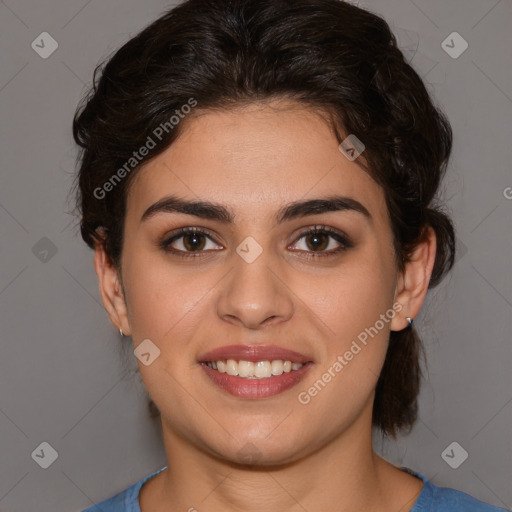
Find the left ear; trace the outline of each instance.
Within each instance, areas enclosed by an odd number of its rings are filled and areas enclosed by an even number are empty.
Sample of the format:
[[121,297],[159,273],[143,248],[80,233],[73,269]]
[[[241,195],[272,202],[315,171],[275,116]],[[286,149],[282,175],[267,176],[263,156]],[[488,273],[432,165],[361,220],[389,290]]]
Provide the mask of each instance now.
[[425,229],[421,240],[414,250],[406,264],[404,271],[399,274],[395,291],[395,296],[394,303],[399,302],[402,306],[401,313],[394,316],[390,326],[392,331],[400,331],[409,325],[406,317],[415,318],[418,314],[426,296],[430,279],[434,265],[436,253],[436,236],[432,227],[428,226]]

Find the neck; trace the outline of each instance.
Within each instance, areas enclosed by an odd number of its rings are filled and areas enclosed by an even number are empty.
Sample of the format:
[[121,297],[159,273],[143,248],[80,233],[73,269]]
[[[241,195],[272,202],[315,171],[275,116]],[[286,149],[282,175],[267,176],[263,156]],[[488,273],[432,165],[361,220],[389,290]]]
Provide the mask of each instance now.
[[264,508],[289,512],[303,512],[307,510],[332,510],[332,504],[336,503],[337,512],[359,511],[372,512],[392,510],[406,512],[412,507],[422,485],[418,480],[393,466],[376,455],[372,450],[371,427],[363,428],[368,418],[361,417],[351,426],[320,449],[297,460],[278,465],[243,466],[212,455],[187,442],[170,430],[164,430],[164,441],[168,463],[167,469],[153,479],[152,500],[141,492],[140,500],[142,511],[187,511],[232,512],[241,510],[255,512]]

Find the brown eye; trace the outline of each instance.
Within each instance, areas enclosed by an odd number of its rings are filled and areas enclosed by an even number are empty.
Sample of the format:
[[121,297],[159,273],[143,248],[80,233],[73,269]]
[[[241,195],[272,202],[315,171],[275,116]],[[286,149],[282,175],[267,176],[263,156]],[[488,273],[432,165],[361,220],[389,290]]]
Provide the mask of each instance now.
[[206,244],[205,237],[202,233],[188,233],[183,236],[183,245],[187,251],[191,251],[202,250]]
[[306,234],[305,239],[307,240],[306,244],[310,250],[324,250],[328,245],[330,236],[325,233],[311,233],[307,235]]
[[294,244],[294,248],[299,252],[304,253],[305,257],[309,258],[334,256],[354,246],[350,239],[344,234],[326,226],[318,226],[302,233]]
[[210,250],[223,249],[223,247],[216,244],[212,238],[207,232],[198,228],[188,227],[179,230],[169,237],[159,243],[160,247],[166,252],[175,254],[181,256],[199,256],[204,253],[212,251]]

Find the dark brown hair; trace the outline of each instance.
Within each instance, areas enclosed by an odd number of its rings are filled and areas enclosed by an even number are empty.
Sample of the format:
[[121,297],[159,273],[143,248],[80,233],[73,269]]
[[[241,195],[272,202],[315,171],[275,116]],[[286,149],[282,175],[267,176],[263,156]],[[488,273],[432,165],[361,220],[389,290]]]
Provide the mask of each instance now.
[[[414,248],[424,235],[426,226],[432,226],[437,236],[437,254],[429,287],[435,286],[454,265],[455,241],[453,224],[437,203],[436,194],[447,165],[452,145],[452,134],[449,122],[430,97],[420,77],[405,60],[387,23],[376,14],[339,0],[188,0],[167,12],[120,48],[113,56],[96,68],[91,89],[75,113],[73,128],[74,139],[81,148],[76,186],[76,205],[79,210],[81,235],[90,248],[102,243],[112,264],[120,269],[124,220],[128,187],[140,166],[166,149],[186,126],[187,118],[204,109],[225,109],[242,104],[279,98],[288,98],[330,114],[339,143],[346,134],[354,134],[365,144],[365,151],[358,159],[384,191],[392,226],[397,265],[401,271]],[[377,384],[372,423],[394,438],[398,430],[411,428],[416,419],[421,372],[419,356],[422,345],[415,328],[409,327],[401,332],[391,332],[388,352]],[[129,159],[151,138],[155,144],[145,156],[136,161]],[[185,115],[184,105],[190,105],[195,102],[194,112]],[[112,177],[121,168],[123,179],[113,181]],[[180,116],[178,123],[169,122],[172,116]]]

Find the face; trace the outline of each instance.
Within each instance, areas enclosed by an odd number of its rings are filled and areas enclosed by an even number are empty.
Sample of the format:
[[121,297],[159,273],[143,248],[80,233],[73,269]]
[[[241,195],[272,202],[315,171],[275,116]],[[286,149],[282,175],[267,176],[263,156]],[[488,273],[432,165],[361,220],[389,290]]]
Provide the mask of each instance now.
[[[189,120],[177,141],[142,168],[130,187],[127,203],[121,275],[125,294],[126,308],[124,329],[132,336],[135,347],[148,338],[161,352],[148,366],[138,361],[144,384],[161,412],[165,437],[235,462],[248,455],[270,464],[295,460],[358,428],[368,434],[375,386],[385,357],[390,328],[403,329],[405,317],[396,310],[397,272],[390,224],[383,191],[357,163],[349,160],[339,149],[335,136],[321,115],[292,103],[274,103],[221,112],[204,112]],[[154,204],[171,195],[185,202],[213,202],[218,208],[178,211],[160,206],[143,215]],[[289,208],[292,204],[343,197],[335,209]],[[232,373],[258,371],[267,376],[260,379],[229,375],[221,362],[216,370],[205,364],[204,359],[225,360]],[[287,360],[304,366],[290,371],[271,361]],[[228,363],[229,355],[237,361],[269,361],[255,366]],[[211,355],[211,350],[242,345]],[[268,376],[269,369],[283,375]],[[185,228],[196,233],[182,233]]]

